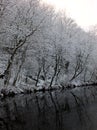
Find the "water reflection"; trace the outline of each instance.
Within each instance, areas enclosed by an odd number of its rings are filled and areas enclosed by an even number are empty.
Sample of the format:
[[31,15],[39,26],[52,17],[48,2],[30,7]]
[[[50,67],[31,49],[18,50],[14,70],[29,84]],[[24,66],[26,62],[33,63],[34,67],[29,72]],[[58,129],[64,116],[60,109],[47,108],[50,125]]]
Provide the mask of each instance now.
[[41,92],[29,95],[22,95],[11,98],[5,99],[0,101],[0,130],[96,130],[97,128],[97,122],[96,124],[97,118],[97,103],[96,90],[92,89],[86,89],[84,88],[79,91],[59,91],[47,92],[43,93]]

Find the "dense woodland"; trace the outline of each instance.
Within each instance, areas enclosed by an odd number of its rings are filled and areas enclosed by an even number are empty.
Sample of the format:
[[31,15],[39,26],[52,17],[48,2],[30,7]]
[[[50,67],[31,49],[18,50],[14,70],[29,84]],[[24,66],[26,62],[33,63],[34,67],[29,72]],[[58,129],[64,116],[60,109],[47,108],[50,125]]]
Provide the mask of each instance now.
[[77,25],[74,20],[68,17],[65,12],[56,12],[52,7],[42,3],[40,0],[0,0],[0,83],[1,87],[6,87],[10,86],[14,87],[19,87],[25,85],[25,86],[40,87],[38,86],[47,87],[58,86],[62,87],[68,84],[77,84],[90,83],[97,82],[97,40],[96,31],[94,30],[86,32]]

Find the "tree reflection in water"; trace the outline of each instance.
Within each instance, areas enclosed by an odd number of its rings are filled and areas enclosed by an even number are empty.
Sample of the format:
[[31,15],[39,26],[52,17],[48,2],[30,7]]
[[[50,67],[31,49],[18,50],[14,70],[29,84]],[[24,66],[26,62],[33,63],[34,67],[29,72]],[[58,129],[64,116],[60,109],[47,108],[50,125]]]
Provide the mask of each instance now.
[[43,93],[41,92],[28,95],[15,96],[14,98],[8,98],[0,101],[0,130],[96,130],[97,126],[96,122],[97,118],[97,105],[96,101],[97,99],[96,95],[96,91],[93,90],[91,91],[84,89],[79,94],[72,91],[64,91],[66,90],[60,91],[47,92]]

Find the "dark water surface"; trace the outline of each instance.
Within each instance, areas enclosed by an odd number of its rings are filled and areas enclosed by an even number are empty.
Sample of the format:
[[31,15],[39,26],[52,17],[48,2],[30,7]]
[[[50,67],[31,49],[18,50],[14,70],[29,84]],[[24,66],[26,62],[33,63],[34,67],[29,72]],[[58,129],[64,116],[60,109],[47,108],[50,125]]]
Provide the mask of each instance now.
[[16,96],[13,98],[9,98],[1,100],[0,101],[0,130],[97,130],[97,88],[91,88],[86,88],[70,90],[64,91],[66,90],[60,91],[47,92],[43,93],[41,92],[28,95],[22,95]]

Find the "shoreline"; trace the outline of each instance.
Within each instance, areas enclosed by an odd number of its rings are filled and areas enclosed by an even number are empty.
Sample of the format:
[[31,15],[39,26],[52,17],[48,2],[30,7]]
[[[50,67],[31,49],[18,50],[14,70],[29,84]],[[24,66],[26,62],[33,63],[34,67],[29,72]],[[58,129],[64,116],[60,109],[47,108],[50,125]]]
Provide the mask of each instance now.
[[44,92],[43,93],[47,92],[51,91],[50,92],[59,90],[63,91],[61,90],[72,90],[76,88],[79,88],[77,89],[82,88],[88,88],[95,87],[96,89],[97,83],[87,83],[79,85],[72,84],[68,84],[65,86],[59,86],[45,87],[40,86],[42,87],[30,87],[32,86],[28,87],[27,86],[25,87],[20,87],[10,86],[9,88],[9,86],[5,88],[1,88],[0,91],[0,98],[14,97],[16,95],[24,94],[28,94],[40,92]]

